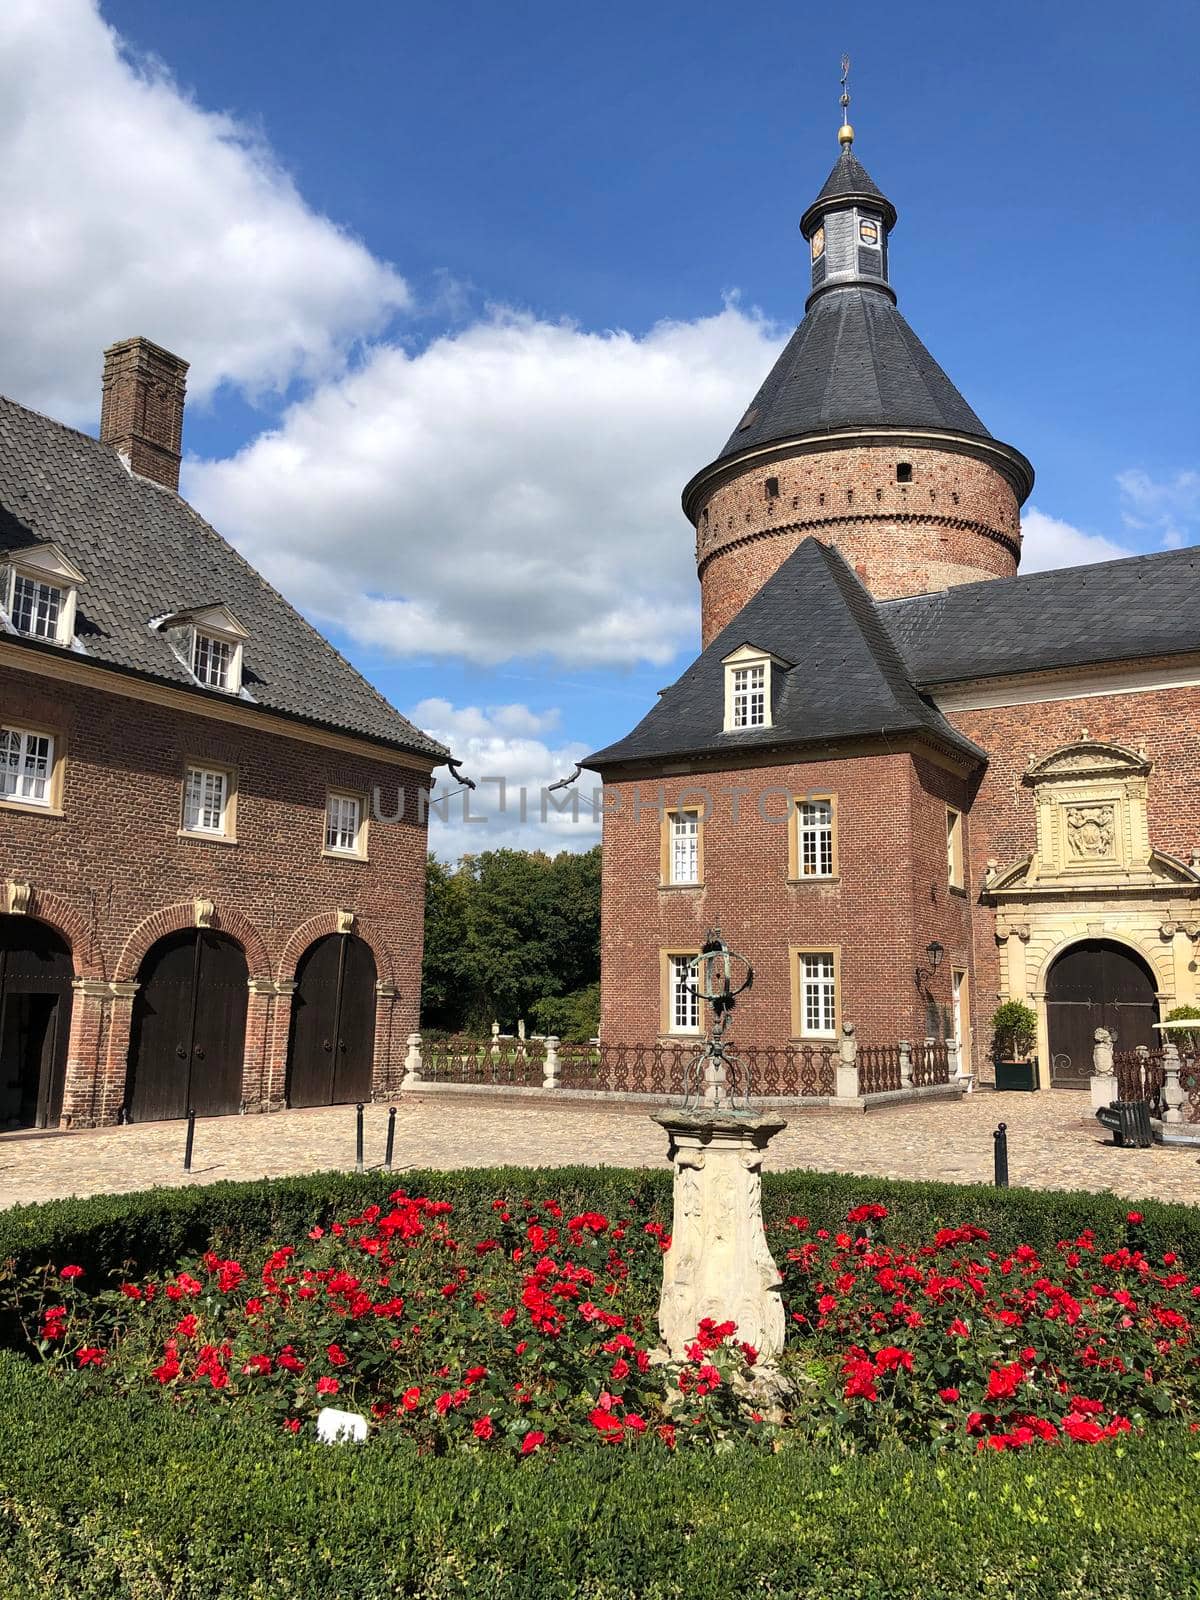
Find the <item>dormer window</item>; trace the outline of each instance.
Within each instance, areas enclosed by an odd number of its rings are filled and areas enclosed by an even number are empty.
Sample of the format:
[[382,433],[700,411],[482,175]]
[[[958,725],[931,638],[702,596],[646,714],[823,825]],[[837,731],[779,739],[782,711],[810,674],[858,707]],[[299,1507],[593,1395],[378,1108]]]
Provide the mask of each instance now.
[[0,568],[0,600],[12,630],[25,637],[68,646],[74,637],[77,585],[84,581],[82,573],[51,543],[9,553],[7,570]]
[[767,652],[746,644],[724,659],[725,681],[724,732],[738,732],[769,728],[772,724],[772,667],[786,668],[787,664]]
[[152,627],[165,635],[175,653],[199,685],[233,695],[242,694],[243,660],[243,645],[249,634],[225,605],[212,605],[171,614],[152,623]]
[[199,682],[210,687],[226,690],[231,687],[230,680],[234,649],[229,640],[196,630],[194,634],[192,668]]

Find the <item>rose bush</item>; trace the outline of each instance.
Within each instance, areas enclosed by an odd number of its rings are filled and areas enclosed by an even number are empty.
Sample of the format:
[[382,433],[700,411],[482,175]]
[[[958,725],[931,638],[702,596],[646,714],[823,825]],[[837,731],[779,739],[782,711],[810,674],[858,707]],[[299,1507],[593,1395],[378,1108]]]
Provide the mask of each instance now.
[[423,1451],[497,1450],[523,1456],[580,1439],[661,1449],[747,1437],[778,1446],[791,1438],[825,1438],[850,1451],[894,1441],[911,1447],[1009,1450],[1044,1444],[1097,1443],[1168,1417],[1191,1422],[1200,1415],[1200,1288],[1171,1251],[1154,1261],[1139,1242],[1140,1216],[1130,1212],[1123,1246],[1100,1251],[1090,1230],[1060,1242],[1049,1261],[1028,1244],[997,1252],[978,1226],[945,1227],[917,1245],[889,1239],[887,1209],[877,1202],[853,1207],[842,1231],[814,1228],[799,1215],[768,1234],[781,1269],[790,1333],[784,1364],[791,1397],[765,1421],[752,1389],[757,1356],[731,1323],[703,1323],[682,1367],[657,1362],[655,1310],[669,1234],[633,1206],[618,1220],[590,1210],[569,1215],[554,1201],[493,1204],[489,1229],[458,1222],[451,1203],[395,1192],[386,1206],[375,1204],[293,1242],[234,1257],[210,1251],[173,1272],[96,1285],[71,1261],[49,1269],[22,1295],[30,1343],[76,1386],[160,1393],[167,1404],[266,1414],[291,1435],[304,1433],[324,1404],[362,1411],[378,1429],[404,1430]]

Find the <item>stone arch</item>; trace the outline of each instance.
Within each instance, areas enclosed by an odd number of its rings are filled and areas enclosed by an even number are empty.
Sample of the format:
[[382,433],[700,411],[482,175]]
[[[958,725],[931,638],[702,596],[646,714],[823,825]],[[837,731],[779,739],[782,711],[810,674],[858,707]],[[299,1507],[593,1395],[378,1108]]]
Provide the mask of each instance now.
[[287,941],[278,965],[276,981],[281,984],[294,982],[299,961],[306,949],[320,938],[339,932],[349,932],[361,939],[370,949],[375,960],[379,982],[393,986],[396,980],[396,964],[393,951],[374,922],[355,913],[351,924],[348,928],[343,925],[341,912],[333,910],[308,919],[293,931]]
[[[114,974],[115,982],[126,982],[135,979],[144,957],[153,945],[165,935],[199,925],[196,901],[185,901],[162,908],[143,920],[128,937],[119,957]],[[251,981],[270,979],[270,962],[265,943],[255,925],[238,909],[215,910],[206,925],[235,939],[244,951]]]
[[103,957],[92,930],[78,909],[63,897],[53,892],[35,888],[31,894],[26,915],[49,926],[62,937],[70,952],[76,977],[103,980],[105,976]]

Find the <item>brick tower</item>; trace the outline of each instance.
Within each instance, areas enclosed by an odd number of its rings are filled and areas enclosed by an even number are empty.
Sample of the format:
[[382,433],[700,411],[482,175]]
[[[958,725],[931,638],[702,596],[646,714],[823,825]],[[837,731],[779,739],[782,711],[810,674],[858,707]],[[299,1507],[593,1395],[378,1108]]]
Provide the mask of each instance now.
[[876,598],[895,598],[1016,573],[1020,552],[1020,508],[1033,486],[1033,467],[1019,451],[994,439],[900,314],[889,278],[888,249],[898,214],[852,152],[853,130],[843,122],[840,155],[828,179],[799,222],[811,256],[811,287],[804,318],[718,457],[691,479],[682,496],[685,513],[695,529],[697,562],[702,591],[702,642],[707,645],[806,537],[836,546]]

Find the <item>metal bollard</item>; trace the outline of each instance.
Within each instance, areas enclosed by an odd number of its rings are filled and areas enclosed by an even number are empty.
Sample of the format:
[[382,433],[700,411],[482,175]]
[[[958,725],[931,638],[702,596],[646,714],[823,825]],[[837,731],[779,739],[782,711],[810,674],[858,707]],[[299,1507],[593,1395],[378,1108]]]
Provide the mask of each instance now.
[[1001,1122],[993,1134],[994,1144],[994,1187],[1009,1187],[1007,1132],[1006,1123]]
[[364,1171],[364,1103],[358,1102],[356,1108],[356,1171],[360,1173]]
[[396,1114],[396,1106],[390,1106],[388,1114],[388,1120],[384,1166],[386,1170],[391,1171],[393,1162]]
[[195,1129],[196,1115],[195,1109],[191,1108],[188,1112],[184,1159],[183,1168],[185,1172],[190,1172],[192,1167],[192,1161]]

